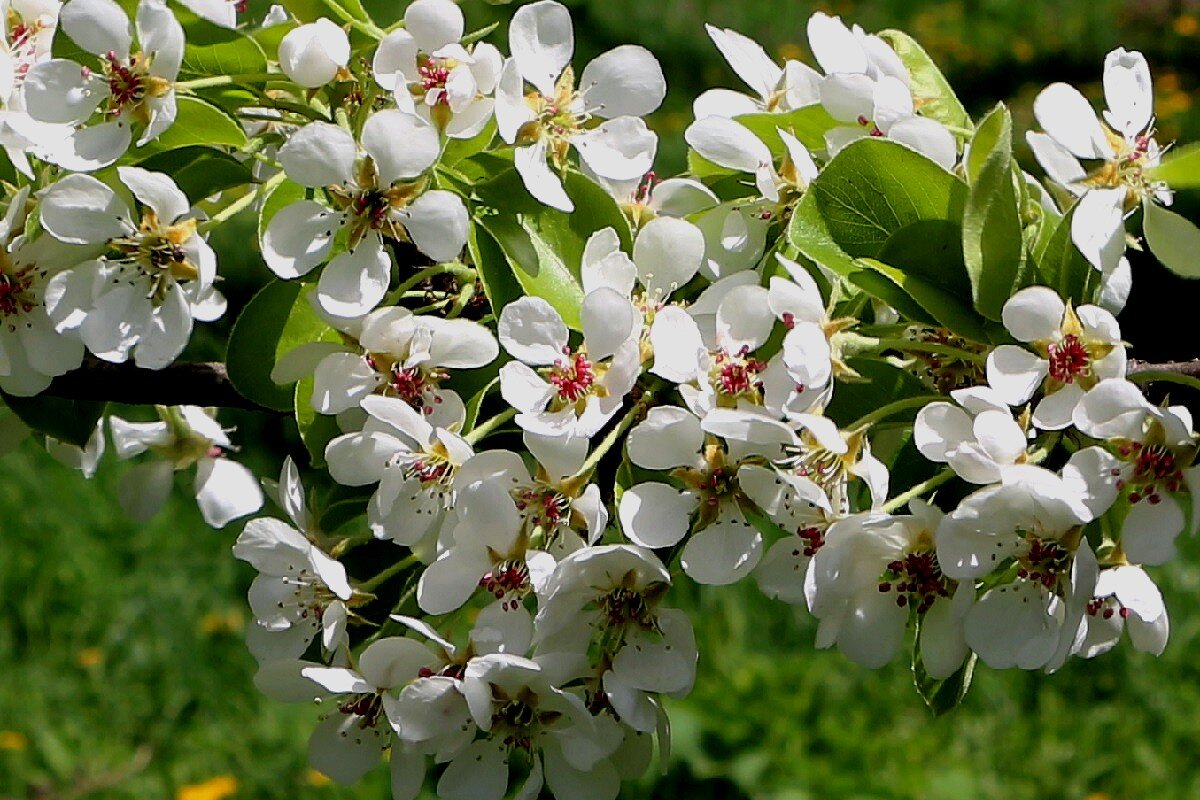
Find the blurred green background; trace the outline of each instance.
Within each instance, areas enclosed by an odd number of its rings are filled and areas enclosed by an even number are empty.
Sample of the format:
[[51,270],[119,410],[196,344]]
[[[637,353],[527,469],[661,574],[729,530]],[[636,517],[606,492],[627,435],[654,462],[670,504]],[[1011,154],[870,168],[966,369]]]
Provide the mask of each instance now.
[[[388,798],[383,769],[354,789],[335,787],[305,766],[305,742],[318,710],[280,705],[258,695],[250,682],[254,666],[242,643],[251,570],[228,553],[240,524],[215,532],[204,527],[181,475],[178,495],[151,525],[136,526],[124,518],[114,499],[121,466],[109,461],[90,484],[28,444],[0,465],[0,798],[179,798]],[[945,717],[933,719],[913,690],[904,662],[873,673],[811,645],[814,625],[805,614],[762,599],[753,585],[674,598],[694,609],[701,649],[700,679],[692,698],[672,705],[676,749],[668,771],[625,788],[628,798],[840,798],[1162,800],[1200,798],[1200,543],[1188,540],[1179,561],[1157,571],[1174,621],[1170,646],[1158,660],[1123,648],[1091,662],[1074,661],[1055,676],[981,670],[963,707]],[[898,26],[915,35],[936,58],[972,112],[1013,97],[1017,119],[1028,123],[1031,98],[1047,82],[1067,79],[1097,97],[1104,53],[1119,44],[1146,52],[1154,74],[1161,141],[1200,139],[1200,115],[1192,106],[1200,70],[1200,3],[1196,0],[959,0],[951,3],[889,0],[810,4],[785,0],[585,0],[571,3],[579,42],[577,63],[620,42],[644,43],[659,55],[672,90],[652,123],[662,135],[660,172],[678,170],[691,98],[706,86],[739,86],[703,33],[704,20],[753,35],[778,57],[808,58],[803,24],[815,9],[839,14],[871,30]],[[1152,262],[1141,268],[1125,329],[1141,357],[1196,356],[1195,335],[1163,335],[1162,321],[1176,309],[1194,310],[1198,294],[1192,286],[1167,282]],[[248,232],[231,227],[220,232],[233,314],[267,273],[251,251],[239,246]],[[465,2],[471,27],[510,15],[512,8]],[[239,435],[270,443],[278,433],[243,420]],[[375,0],[383,18],[403,7],[393,0]],[[217,345],[200,342],[196,355],[220,356]]]

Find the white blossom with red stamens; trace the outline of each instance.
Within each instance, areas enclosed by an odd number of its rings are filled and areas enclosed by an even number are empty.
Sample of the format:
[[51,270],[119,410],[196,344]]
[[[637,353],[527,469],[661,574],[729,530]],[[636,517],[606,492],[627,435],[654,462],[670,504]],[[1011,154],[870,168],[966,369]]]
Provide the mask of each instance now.
[[1112,467],[1110,481],[1130,502],[1121,527],[1121,547],[1132,563],[1155,565],[1165,563],[1176,555],[1175,539],[1185,528],[1194,533],[1200,526],[1200,466],[1196,465],[1197,443],[1190,414],[1184,406],[1158,407],[1146,400],[1137,386],[1125,380],[1111,379],[1101,383],[1080,402],[1074,413],[1074,424],[1083,433],[1106,442],[1107,448],[1117,461]]
[[380,86],[395,93],[397,105],[402,109],[416,113],[434,124],[452,138],[469,138],[479,133],[493,116],[494,101],[490,96],[495,89],[504,60],[493,44],[479,43],[469,50],[459,43],[464,33],[463,13],[451,0],[416,0],[405,11],[405,26],[391,32],[378,44],[372,64],[373,73]]
[[587,293],[579,310],[584,337],[578,348],[570,345],[568,328],[559,313],[544,299],[528,296],[508,304],[501,313],[498,325],[499,341],[514,359],[499,370],[502,397],[519,412],[515,420],[525,430],[542,435],[592,437],[620,410],[640,371],[640,347],[641,315],[626,296],[606,285]]
[[1043,395],[1034,408],[1032,418],[1035,425],[1042,430],[1059,430],[1070,426],[1073,411],[1087,391],[1104,379],[1124,377],[1126,367],[1126,354],[1118,323],[1111,313],[1097,306],[1085,305],[1076,309],[1064,303],[1057,293],[1047,287],[1035,286],[1023,289],[1007,301],[1002,310],[1002,319],[1009,333],[1027,346],[1001,345],[990,354],[987,361],[988,383],[1007,404],[1017,406],[1026,403],[1040,387]]
[[455,500],[453,484],[456,471],[473,453],[471,446],[453,431],[431,425],[426,416],[400,398],[371,395],[360,401],[369,418],[362,430],[334,438],[326,447],[326,457],[332,479],[347,486],[362,486],[379,483],[368,505],[368,523],[375,536],[409,547],[419,548],[430,557],[444,521]]
[[[126,12],[113,0],[71,0],[63,6],[59,20],[63,31],[82,49],[101,58],[102,70],[95,72],[68,59],[54,58],[35,64],[26,74],[23,87],[25,107],[32,120],[59,126],[60,136],[48,136],[48,127],[33,133],[32,150],[40,157],[74,171],[90,171],[112,164],[135,142],[140,147],[157,138],[174,123],[177,112],[174,83],[182,63],[185,41],[182,27],[163,0],[140,0],[132,28]],[[135,30],[138,50],[131,49]]]
[[949,464],[958,476],[971,483],[986,484],[999,482],[1007,468],[1023,461],[1029,444],[1028,434],[1014,418],[1008,405],[989,387],[971,387],[951,391],[955,403],[937,401],[922,407],[914,421],[913,440],[919,451],[931,461]]
[[973,583],[959,584],[942,572],[933,540],[943,514],[931,505],[917,501],[910,506],[910,516],[869,513],[850,516],[831,525],[809,571],[809,602],[812,613],[821,621],[817,634],[817,647],[836,646],[851,659],[870,668],[879,668],[893,659],[903,640],[911,615],[921,620],[920,652],[926,672],[935,679],[946,678],[960,667],[968,652],[963,631],[963,617],[973,601]]
[[1088,603],[1085,618],[1086,634],[1073,653],[1084,658],[1091,658],[1109,651],[1117,645],[1124,631],[1128,631],[1130,642],[1136,650],[1159,656],[1165,648],[1169,635],[1169,619],[1161,593],[1151,578],[1138,566],[1124,564],[1100,571],[1094,592],[1094,598]]

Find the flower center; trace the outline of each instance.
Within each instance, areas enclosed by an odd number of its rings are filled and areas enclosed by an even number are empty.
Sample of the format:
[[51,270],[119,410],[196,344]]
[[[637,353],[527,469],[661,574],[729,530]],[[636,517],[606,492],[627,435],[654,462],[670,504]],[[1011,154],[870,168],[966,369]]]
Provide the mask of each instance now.
[[360,716],[359,727],[363,729],[375,728],[383,714],[382,695],[377,693],[353,695],[338,706],[338,710],[345,715],[355,715]]
[[598,599],[598,603],[603,614],[610,625],[619,626],[634,624],[644,628],[652,628],[656,625],[653,610],[642,592],[624,587],[618,587]]
[[937,599],[950,596],[951,581],[943,575],[935,553],[931,550],[918,550],[904,554],[903,558],[890,562],[878,583],[878,588],[881,593],[896,592],[895,603],[901,607],[914,606],[921,614],[928,610]]
[[749,396],[756,401],[764,386],[760,376],[767,366],[766,362],[750,357],[748,347],[744,347],[736,353],[731,354],[723,350],[718,351],[713,355],[711,373],[712,382],[717,391],[728,400]]
[[524,488],[514,490],[513,495],[516,507],[532,527],[539,527],[545,532],[553,532],[559,525],[567,522],[570,514],[570,499],[557,490],[546,488]]
[[170,286],[177,282],[198,279],[200,269],[190,261],[185,245],[196,233],[196,219],[189,219],[173,224],[164,226],[151,209],[145,209],[137,234],[112,240],[109,245],[119,253],[117,262],[137,269],[151,281],[150,297],[156,303],[162,303]]
[[522,599],[531,589],[530,576],[527,563],[522,559],[508,559],[497,562],[490,571],[484,574],[478,584],[499,600],[511,595],[506,605],[514,610],[520,605]]
[[[34,270],[27,268],[10,273],[0,271],[0,316],[7,317],[13,317],[31,312],[37,304],[32,287],[34,274]],[[13,323],[9,321],[10,329]]]
[[1018,577],[1040,583],[1048,589],[1054,589],[1062,575],[1070,569],[1071,552],[1059,541],[1034,537],[1028,537],[1026,554],[1019,556],[1017,573]]
[[419,365],[405,366],[403,361],[387,353],[367,353],[364,357],[368,366],[381,376],[380,394],[397,397],[416,410],[428,416],[433,414],[436,406],[443,402],[440,392],[441,382],[449,378],[449,372],[443,369],[424,367]]
[[1095,598],[1089,602],[1086,608],[1086,612],[1091,616],[1102,616],[1104,620],[1110,619],[1117,613],[1123,620],[1129,615],[1129,609],[1126,608],[1112,595],[1101,598]]
[[1177,492],[1183,484],[1183,472],[1176,454],[1165,445],[1144,443],[1139,441],[1130,441],[1119,444],[1118,453],[1133,468],[1125,470],[1113,469],[1113,477],[1118,477],[1117,486],[1119,490],[1131,486],[1129,497],[1131,504],[1145,500],[1154,505],[1162,501],[1160,491]]
[[558,400],[565,405],[573,405],[591,393],[597,377],[593,363],[588,359],[585,353],[579,352],[572,355],[564,348],[565,359],[560,359],[550,368],[547,378],[555,388]]
[[1073,334],[1067,334],[1059,342],[1051,343],[1048,347],[1049,375],[1055,380],[1064,384],[1070,384],[1074,382],[1077,376],[1086,376],[1091,370],[1091,356],[1088,350],[1079,337]]
[[802,554],[807,557],[813,557],[821,547],[825,545],[824,533],[823,529],[815,527],[800,528],[796,533],[803,541],[803,547],[793,550],[792,556],[798,556]]
[[440,59],[429,57],[424,64],[418,67],[419,83],[419,92],[415,92],[429,105],[449,105],[449,96],[445,86],[452,71],[457,65],[452,59]]
[[126,60],[120,59],[115,51],[110,51],[104,56],[103,69],[110,93],[107,112],[108,116],[117,116],[127,110],[132,111],[143,124],[149,123],[150,114],[145,107],[145,100],[165,95],[171,90],[171,83],[163,78],[149,74],[150,59],[140,53],[132,55]]

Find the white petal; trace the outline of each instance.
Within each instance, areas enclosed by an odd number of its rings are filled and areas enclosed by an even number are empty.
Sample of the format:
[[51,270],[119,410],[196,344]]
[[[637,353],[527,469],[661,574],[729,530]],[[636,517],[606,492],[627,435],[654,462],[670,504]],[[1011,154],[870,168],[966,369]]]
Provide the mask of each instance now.
[[437,262],[449,261],[458,256],[467,241],[468,215],[462,200],[454,193],[442,190],[431,190],[422,194],[400,214],[406,230],[419,250]]
[[429,53],[439,49],[445,45],[458,42],[462,37],[465,23],[462,12],[457,5],[447,0],[415,0],[406,10],[404,15],[405,29],[411,33],[422,50]]
[[211,527],[220,528],[237,518],[257,511],[262,506],[263,496],[257,479],[247,468],[238,463],[225,458],[203,459],[197,465],[196,485],[197,499],[202,516]]
[[839,18],[817,12],[812,15],[807,24],[807,36],[810,47],[816,60],[827,74],[840,73],[866,73],[868,68],[867,54],[853,35]]
[[704,259],[705,243],[703,234],[693,223],[665,216],[653,219],[641,229],[634,244],[633,257],[641,283],[651,293],[660,292],[665,295],[689,282],[699,269]]
[[437,787],[437,795],[444,800],[501,800],[508,786],[508,765],[506,749],[491,739],[482,739],[471,744],[453,759],[439,780]]
[[906,145],[925,156],[947,170],[953,169],[957,159],[957,142],[953,135],[941,123],[925,117],[911,116],[893,125],[888,130],[888,138]]
[[355,161],[357,157],[357,147],[353,137],[339,126],[322,122],[311,122],[292,134],[278,151],[278,160],[290,179],[303,186],[318,187],[341,184],[353,180]]
[[165,503],[174,485],[174,467],[169,461],[154,460],[138,464],[123,475],[118,486],[118,500],[123,510],[136,522],[145,522],[154,516]]
[[387,736],[379,729],[362,727],[363,718],[357,715],[335,712],[317,725],[309,740],[309,762],[314,769],[339,783],[352,784],[359,780],[378,763],[387,742]]
[[440,152],[440,143],[437,131],[430,123],[413,114],[409,114],[398,110],[390,109],[377,112],[370,117],[363,126],[362,137],[363,147],[374,160],[378,168],[381,183],[390,184],[400,179],[408,179],[418,176],[434,163]]
[[547,164],[547,145],[545,140],[539,139],[535,144],[516,148],[514,152],[514,165],[526,188],[535,199],[553,208],[569,213],[574,210],[573,202],[566,193],[561,179]]
[[350,44],[346,32],[328,19],[322,17],[312,23],[301,25],[286,34],[279,46],[278,57],[281,69],[294,81],[307,88],[317,88],[335,79],[339,69],[347,64],[350,54]]
[[721,117],[708,117],[696,121],[685,130],[685,140],[698,154],[717,165],[744,172],[756,172],[760,166],[772,162],[772,157],[766,145],[745,127],[733,120]]
[[627,440],[628,454],[632,462],[646,469],[666,470],[681,466],[692,466],[696,463],[705,438],[699,419],[684,409],[667,406],[656,406],[648,412],[646,419],[633,428]]
[[749,38],[730,29],[720,29],[710,25],[705,26],[710,37],[735,73],[762,98],[769,98],[782,81],[783,71],[767,54],[761,45]]
[[262,240],[262,254],[269,268],[278,276],[285,279],[295,278],[306,274],[328,257],[340,224],[337,214],[312,200],[301,200],[287,206],[275,214],[268,225]]
[[378,237],[369,235],[362,241],[357,250],[338,255],[324,269],[319,280],[317,294],[321,307],[329,313],[342,317],[355,317],[369,312],[382,300],[386,293],[391,273],[391,259]]
[[659,62],[647,49],[634,45],[622,45],[606,52],[589,63],[584,69],[578,84],[587,109],[598,116],[609,119],[627,115],[639,117],[649,114],[658,108],[666,94],[666,85]]
[[190,208],[190,204],[187,198],[170,177],[161,173],[151,172],[140,167],[118,167],[118,173],[122,182],[130,189],[139,202],[151,208],[163,224],[173,223],[187,214]]
[[729,353],[735,354],[744,349],[751,353],[765,343],[776,321],[768,301],[768,290],[755,284],[736,287],[729,291],[719,305],[716,316],[717,344]]
[[1144,499],[1132,505],[1122,525],[1121,542],[1126,555],[1135,564],[1158,565],[1166,563],[1176,556],[1175,540],[1185,525],[1183,510],[1173,497],[1165,496],[1156,504]]
[[1124,189],[1098,189],[1089,191],[1078,201],[1071,221],[1071,238],[1078,249],[1094,267],[1102,272],[1108,272],[1115,269],[1125,250],[1125,234],[1123,204],[1126,193]]
[[537,88],[543,95],[553,96],[555,82],[562,71],[569,64],[574,51],[573,28],[569,12],[564,6],[551,0],[541,1],[520,7],[513,16],[509,30],[509,48],[523,78]]
[[568,341],[568,329],[558,312],[545,300],[533,296],[521,298],[509,304],[502,310],[498,326],[498,339],[511,356],[529,364],[538,365],[551,364],[560,359]]
[[700,331],[695,321],[686,311],[676,306],[668,306],[657,313],[650,331],[650,340],[654,354],[652,373],[675,383],[685,383],[695,379],[702,359],[706,354]]
[[1034,113],[1045,132],[1076,156],[1087,159],[1110,159],[1113,154],[1094,111],[1085,97],[1074,87],[1061,82],[1052,84],[1040,92],[1034,103]]
[[1016,345],[1002,345],[990,354],[987,361],[987,371],[988,383],[1010,405],[1021,405],[1029,399],[1048,373],[1048,364],[1034,354]]
[[761,534],[738,513],[727,513],[708,527],[692,535],[681,554],[680,561],[685,572],[698,583],[712,585],[725,585],[735,582],[751,572],[758,563],[762,554],[763,544]]
[[74,123],[86,120],[105,98],[105,93],[98,90],[94,81],[84,74],[79,64],[65,59],[53,59],[32,66],[25,78],[23,88],[28,114],[36,120],[48,123]]
[[1106,55],[1103,80],[1106,103],[1108,107],[1104,115],[1109,125],[1130,139],[1150,126],[1153,110],[1153,93],[1149,67],[1143,55],[1136,51],[1130,52],[1118,48]]
[[1065,312],[1065,304],[1055,291],[1045,287],[1035,286],[1021,290],[1006,302],[1002,311],[1002,319],[1005,326],[1018,341],[1028,342],[1057,339]]
[[589,357],[597,361],[609,358],[626,342],[635,331],[635,324],[640,324],[640,316],[627,297],[610,288],[603,287],[588,294],[584,299],[580,309],[580,318]]
[[63,6],[58,20],[63,30],[80,48],[97,55],[102,55],[114,50],[121,59],[128,55],[132,37],[129,20],[124,10],[114,0],[73,0]]
[[587,166],[599,176],[612,180],[633,180],[645,174],[652,167],[657,147],[657,137],[639,117],[623,116],[603,122],[597,127],[572,137],[571,141]]
[[636,485],[625,491],[621,498],[618,513],[624,533],[633,542],[644,547],[655,548],[669,547],[682,540],[690,526],[690,515],[697,507],[697,499],[689,493],[679,491],[666,483],[648,482]]
[[86,175],[69,175],[51,186],[41,197],[41,225],[58,240],[71,244],[85,244],[100,243],[119,236],[129,234],[133,229],[126,206],[111,189],[96,179]]

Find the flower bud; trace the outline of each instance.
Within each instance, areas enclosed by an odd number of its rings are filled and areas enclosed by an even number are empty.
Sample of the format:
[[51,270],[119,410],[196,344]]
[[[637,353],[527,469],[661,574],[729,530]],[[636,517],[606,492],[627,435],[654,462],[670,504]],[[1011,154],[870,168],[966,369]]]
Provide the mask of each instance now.
[[307,88],[319,87],[333,80],[341,67],[347,64],[350,54],[350,44],[346,32],[329,20],[322,18],[313,23],[301,25],[286,35],[280,43],[278,54],[281,67],[290,79]]

